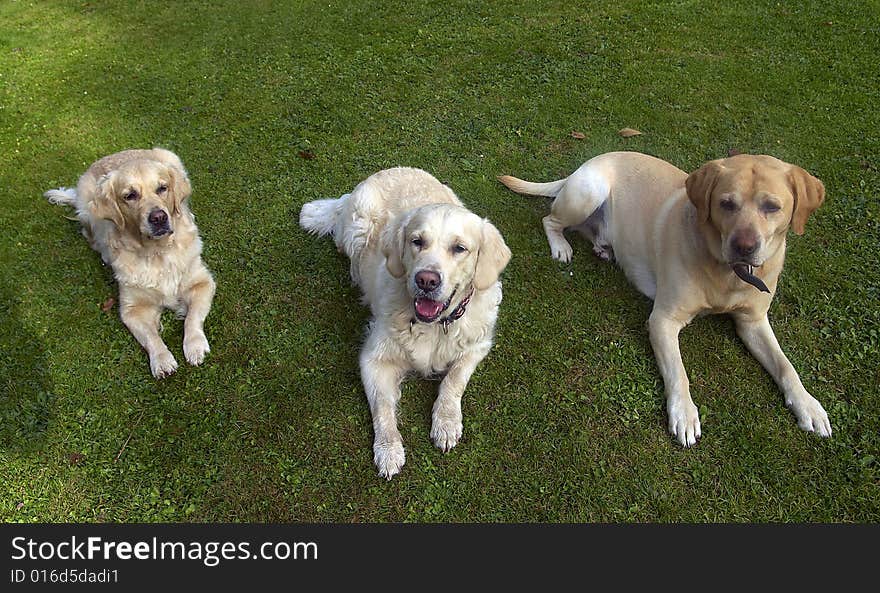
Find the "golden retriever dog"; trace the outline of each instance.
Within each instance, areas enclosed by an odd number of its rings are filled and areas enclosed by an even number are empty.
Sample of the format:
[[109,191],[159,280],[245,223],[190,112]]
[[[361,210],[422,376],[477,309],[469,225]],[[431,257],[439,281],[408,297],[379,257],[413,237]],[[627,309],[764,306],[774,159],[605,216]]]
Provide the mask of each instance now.
[[202,243],[187,201],[191,193],[191,184],[180,158],[169,150],[154,148],[150,150],[127,150],[104,157],[92,164],[79,179],[76,189],[59,188],[44,193],[51,203],[74,206],[84,235],[106,264],[111,266],[119,288],[119,308],[121,319],[148,354],[152,375],[160,379],[174,373],[179,365],[159,334],[161,313],[166,307],[185,317],[183,350],[187,363],[200,365],[210,349],[203,328],[215,291],[215,282],[201,259]]
[[332,235],[337,248],[349,257],[352,282],[360,288],[372,314],[367,337],[360,354],[361,375],[374,423],[374,461],[380,476],[391,479],[405,464],[405,454],[396,418],[401,382],[411,372],[427,378],[442,378],[432,412],[431,439],[444,453],[456,445],[462,435],[461,397],[474,370],[490,350],[503,289],[499,277],[512,255],[495,225],[467,210],[453,192],[424,170],[401,167],[376,172],[340,198],[307,202],[300,211],[300,225],[315,235]]
[[678,332],[696,316],[709,313],[731,313],[741,340],[777,383],[802,429],[827,437],[832,433],[828,416],[820,403],[807,392],[772,331],[767,314],[783,265],[788,228],[801,236],[808,218],[823,203],[825,192],[822,182],[801,168],[765,155],[741,155],[710,161],[689,175],[663,160],[633,152],[607,152],[588,161],[567,178],[547,183],[532,183],[505,175],[498,180],[516,193],[554,197],[550,214],[542,220],[554,259],[569,262],[573,252],[562,231],[576,227],[593,242],[596,254],[606,260],[616,260],[635,287],[655,302],[648,323],[652,347],[665,384],[669,430],[683,446],[693,446],[701,436],[700,418],[689,391],[689,383],[679,349]]

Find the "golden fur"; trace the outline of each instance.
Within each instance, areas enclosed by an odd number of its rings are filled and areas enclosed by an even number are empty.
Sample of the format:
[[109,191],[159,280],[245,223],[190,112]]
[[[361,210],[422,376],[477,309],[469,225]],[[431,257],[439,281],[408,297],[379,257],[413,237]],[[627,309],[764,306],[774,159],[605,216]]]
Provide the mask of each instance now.
[[[549,183],[532,183],[504,175],[498,179],[515,192],[555,197],[550,213],[543,222],[554,259],[569,261],[573,250],[562,234],[567,227],[581,229],[594,244],[594,251],[604,259],[615,259],[635,286],[655,302],[649,321],[650,338],[666,388],[669,431],[685,446],[693,445],[701,435],[700,417],[689,393],[689,382],[679,353],[678,334],[697,314],[726,313],[733,315],[740,338],[778,383],[801,428],[828,437],[831,433],[829,418],[819,402],[808,393],[777,342],[766,316],[783,266],[788,228],[802,235],[808,217],[823,203],[825,192],[822,182],[802,169],[769,156],[743,155],[708,162],[690,175],[660,159],[633,152],[611,152],[592,158],[567,178]],[[768,294],[739,278],[732,268],[747,266],[770,289]]]
[[91,245],[112,268],[119,287],[120,318],[148,353],[151,371],[156,378],[162,378],[177,370],[177,361],[159,336],[160,316],[163,308],[170,308],[185,316],[184,356],[191,365],[201,364],[210,349],[202,327],[216,290],[214,280],[201,259],[202,243],[187,201],[191,193],[191,185],[186,171],[178,156],[165,149],[156,148],[149,150],[128,150],[109,155],[93,163],[81,177],[75,190],[62,188],[45,192],[51,203],[75,206],[85,236]]

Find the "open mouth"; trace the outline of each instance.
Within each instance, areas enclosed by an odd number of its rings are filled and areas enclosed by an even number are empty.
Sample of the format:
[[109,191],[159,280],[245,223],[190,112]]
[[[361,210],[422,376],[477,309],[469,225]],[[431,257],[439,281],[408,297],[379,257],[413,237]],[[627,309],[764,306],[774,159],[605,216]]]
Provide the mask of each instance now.
[[444,311],[448,308],[455,293],[455,290],[445,302],[433,300],[425,297],[418,298],[414,300],[414,308],[415,314],[418,320],[425,323],[430,323],[436,321]]
[[736,275],[742,280],[763,292],[770,293],[770,290],[762,280],[752,274],[753,269],[753,265],[743,262],[736,262],[731,264],[731,267]]

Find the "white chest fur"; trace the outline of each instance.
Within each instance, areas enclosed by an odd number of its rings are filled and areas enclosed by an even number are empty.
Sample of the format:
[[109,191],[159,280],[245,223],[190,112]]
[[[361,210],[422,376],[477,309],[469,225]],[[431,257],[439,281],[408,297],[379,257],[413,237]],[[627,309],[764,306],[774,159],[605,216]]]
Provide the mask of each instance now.
[[390,336],[400,354],[404,357],[412,371],[426,377],[443,375],[453,363],[467,353],[480,350],[484,356],[491,348],[501,297],[501,286],[498,282],[493,288],[472,299],[467,311],[461,318],[447,325],[445,330],[442,323],[436,322],[428,324],[409,321],[410,311],[398,318],[391,329]]
[[445,333],[439,323],[428,324],[416,323],[407,330],[398,331],[396,341],[408,360],[414,371],[424,376],[434,376],[444,374],[452,363],[466,351],[471,349],[474,345],[475,341],[472,336],[462,335],[460,328],[450,327]]

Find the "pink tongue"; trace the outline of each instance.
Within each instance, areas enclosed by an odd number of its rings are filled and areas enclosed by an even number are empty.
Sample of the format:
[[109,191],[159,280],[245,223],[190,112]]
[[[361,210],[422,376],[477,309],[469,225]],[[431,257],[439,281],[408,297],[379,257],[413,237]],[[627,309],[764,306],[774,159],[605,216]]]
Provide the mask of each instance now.
[[418,314],[425,318],[432,318],[438,315],[441,311],[444,303],[425,298],[420,298],[415,300],[415,308]]

